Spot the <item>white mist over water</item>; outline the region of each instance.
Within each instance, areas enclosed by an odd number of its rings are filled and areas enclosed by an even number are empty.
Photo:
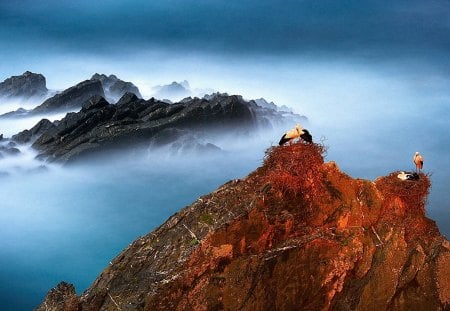
[[[150,54],[136,56],[128,60],[87,58],[80,67],[82,58],[42,60],[32,70],[45,74],[50,88],[63,89],[90,77],[94,73],[116,74],[119,78],[136,84],[145,98],[151,96],[153,86],[187,79],[193,88],[212,88],[218,91],[242,95],[247,99],[263,97],[280,105],[286,105],[309,118],[308,128],[317,142],[323,136],[328,147],[327,160],[335,160],[342,170],[355,177],[374,179],[396,170],[413,170],[412,155],[418,150],[425,156],[425,172],[431,172],[433,186],[427,208],[428,215],[437,222],[442,233],[450,235],[450,218],[448,213],[450,168],[447,157],[450,153],[450,104],[449,77],[432,68],[391,63],[385,64],[304,59],[247,59],[202,57],[193,55],[165,55]],[[175,157],[162,153],[130,153],[100,163],[66,167],[49,166],[48,171],[30,174],[28,170],[16,169],[12,176],[0,179],[0,238],[2,242],[0,253],[0,300],[5,302],[1,309],[30,309],[42,300],[47,290],[62,280],[74,283],[79,292],[87,287],[114,256],[133,240],[158,226],[173,213],[230,179],[243,177],[260,165],[266,148],[277,143],[283,131],[289,127],[278,132],[261,133],[253,140],[236,137],[211,141],[226,150],[225,154],[191,157],[184,155]],[[40,120],[34,119],[0,120],[0,132],[9,136],[32,126]],[[43,163],[33,160],[33,152],[24,145],[23,158],[0,160],[2,171],[28,163],[32,167]],[[1,104],[2,111],[10,109]],[[22,303],[23,296],[31,298]]]

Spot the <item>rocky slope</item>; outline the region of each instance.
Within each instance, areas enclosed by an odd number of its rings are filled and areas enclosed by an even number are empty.
[[[38,74],[27,71],[21,75],[17,76],[13,76],[7,79],[0,83],[0,96],[11,97],[18,97],[26,99],[32,97],[42,97],[46,95],[48,91],[46,87],[46,79],[42,74]]]
[[[107,152],[115,149],[128,148],[141,145],[150,146],[159,146],[173,143],[182,144],[190,143],[190,146],[180,146],[188,149],[193,146],[201,149],[214,150],[219,149],[211,144],[200,145],[192,137],[204,137],[215,134],[244,134],[259,127],[267,127],[276,122],[285,122],[291,120],[272,110],[259,107],[254,103],[245,101],[239,96],[215,96],[209,100],[196,98],[174,104],[170,104],[152,99],[146,101],[128,92],[115,105],[109,104],[102,96],[95,96],[84,103],[80,112],[67,114],[57,125],[42,133],[32,146],[40,152],[40,157],[53,161],[67,162],[79,159],[88,155]],[[297,123],[302,118],[295,114]]]
[[[91,97],[96,95],[101,96],[105,96],[102,84],[99,80],[86,80],[81,82],[74,86],[67,89],[43,102],[43,103],[29,112],[32,114],[36,114],[60,112],[68,111],[73,110],[78,110],[85,101],[89,100]]]
[[[299,143],[269,150],[263,165],[245,179],[230,181],[212,193],[204,196],[171,217],[156,230],[138,239],[114,259],[89,288],[78,298],[72,286],[63,282],[50,292],[38,310],[447,310],[450,306],[450,244],[439,232],[434,222],[425,216],[425,204],[430,184],[429,177],[421,173],[419,181],[402,181],[396,177],[396,173],[370,181],[352,178],[340,171],[335,163],[323,163],[321,145]]]

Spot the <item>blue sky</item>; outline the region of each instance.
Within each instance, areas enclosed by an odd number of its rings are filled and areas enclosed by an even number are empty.
[[[442,0],[420,1],[386,1],[380,0],[366,1],[354,0],[268,1],[171,0],[157,1],[140,0],[122,1],[103,0],[97,1],[62,1],[46,0],[40,1],[24,0],[20,1],[0,1],[0,35],[3,43],[12,48],[37,49],[42,53],[68,49],[88,53],[119,53],[123,51],[131,52],[141,49],[180,49],[188,52],[233,53],[243,55],[293,55],[313,53],[338,53],[367,58],[399,57],[406,54],[416,57],[431,58],[450,53],[450,2]]]

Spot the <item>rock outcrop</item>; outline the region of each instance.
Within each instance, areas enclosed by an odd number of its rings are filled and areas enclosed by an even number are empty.
[[[78,110],[84,102],[88,100],[93,96],[97,95],[101,96],[105,96],[102,84],[99,80],[86,80],[81,82],[76,85],[65,90],[46,100],[40,105],[29,112],[32,114],[37,114],[59,112],[63,112],[72,110]]]
[[[55,288],[51,289],[42,305],[43,306],[42,310],[49,311],[58,311],[62,310],[69,311],[78,311],[78,299],[76,295],[74,286],[65,282],[60,282]]]
[[[21,75],[17,76],[13,76],[7,79],[0,83],[0,96],[9,97],[19,97],[25,99],[32,97],[42,97],[46,95],[48,91],[46,87],[46,79],[42,74],[38,74],[27,71]]]
[[[91,80],[99,80],[102,84],[105,93],[107,98],[114,102],[118,99],[122,97],[126,93],[130,93],[135,94],[138,98],[142,98],[139,89],[131,82],[127,82],[120,79],[113,75],[106,76],[105,74],[101,74],[95,73],[91,78]]]
[[[71,161],[94,153],[108,151],[126,146],[130,147],[136,145],[165,145],[175,142],[186,135],[192,141],[192,136],[200,136],[206,132],[211,135],[213,133],[240,133],[255,129],[259,126],[270,126],[270,121],[277,122],[283,119],[272,110],[261,108],[251,102],[246,102],[239,96],[216,96],[209,100],[196,98],[174,104],[170,104],[152,99],[147,101],[140,99],[134,94],[126,93],[115,105],[109,104],[102,96],[96,96],[85,102],[80,112],[67,114],[56,127],[44,132],[32,146],[41,153],[40,158],[46,158],[51,161]],[[216,146],[204,144],[205,150],[217,150]],[[181,143],[180,148],[187,145]],[[195,147],[196,143],[190,145]]]
[[[37,123],[34,127],[29,130],[25,130],[11,137],[12,140],[20,144],[23,144],[33,142],[43,134],[43,133],[56,127],[56,125],[47,119],[43,119]]]
[[[114,259],[89,288],[77,300],[78,310],[447,310],[450,306],[450,244],[439,232],[435,223],[425,216],[425,204],[430,184],[429,177],[421,173],[418,181],[402,181],[396,177],[398,172],[370,181],[352,178],[340,171],[335,163],[323,163],[323,146],[299,143],[289,146],[275,147],[268,151],[263,165],[245,179],[230,181],[212,193],[204,196],[171,217],[156,230],[138,239]],[[38,310],[48,310],[48,305],[58,305],[57,310],[68,310],[67,304],[73,305],[73,295],[66,295],[68,299],[62,299],[51,291]]]

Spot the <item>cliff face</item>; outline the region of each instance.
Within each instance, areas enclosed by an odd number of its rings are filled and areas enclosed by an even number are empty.
[[[402,181],[393,173],[374,182],[352,178],[340,171],[335,163],[323,163],[322,146],[311,144],[296,144],[269,150],[263,165],[245,179],[231,181],[170,217],[161,227],[134,242],[111,262],[87,291],[77,298],[80,310],[342,310],[444,310],[450,306],[450,244],[439,232],[434,222],[425,217],[425,203],[430,185],[428,177],[421,173],[419,181]],[[53,289],[39,309],[70,310],[77,306],[73,294],[56,297]]]

